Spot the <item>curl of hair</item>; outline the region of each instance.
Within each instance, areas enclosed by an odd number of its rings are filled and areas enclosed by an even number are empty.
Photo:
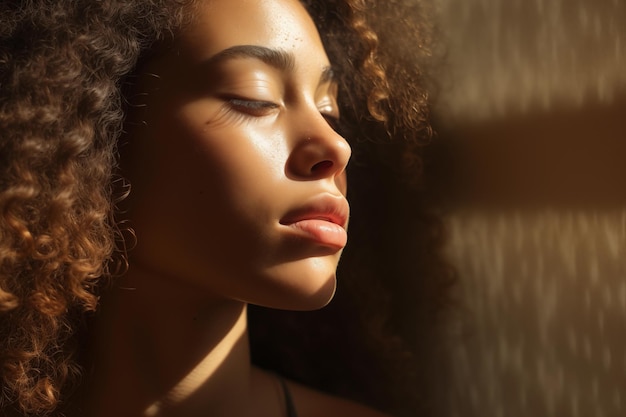
[[[116,143],[122,120],[119,79],[132,69],[142,48],[167,33],[177,16],[169,11],[176,5],[164,0],[134,2],[120,1],[92,1],[10,0],[0,4],[0,384],[0,409],[15,413],[42,416],[51,412],[62,398],[61,392],[77,383],[80,368],[75,363],[75,335],[86,312],[94,310],[98,300],[96,290],[100,277],[107,276],[117,232],[112,216],[112,176],[115,165]]]

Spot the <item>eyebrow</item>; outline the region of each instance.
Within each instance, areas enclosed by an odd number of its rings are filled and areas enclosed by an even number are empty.
[[[236,45],[223,50],[214,55],[205,62],[206,65],[214,65],[220,62],[232,59],[241,58],[252,58],[260,60],[266,64],[285,72],[293,71],[295,64],[295,58],[292,53],[280,50],[257,45]],[[335,73],[330,65],[322,68],[320,80],[320,84],[335,81]]]

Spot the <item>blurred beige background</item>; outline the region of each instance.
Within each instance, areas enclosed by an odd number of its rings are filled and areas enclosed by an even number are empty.
[[[436,176],[445,173],[445,181],[436,178],[435,189],[442,195],[450,237],[448,254],[460,273],[455,296],[456,307],[449,332],[451,371],[437,415],[467,417],[593,417],[626,416],[626,0],[436,0],[445,47],[446,66],[440,72],[441,96],[435,112],[439,134]]]

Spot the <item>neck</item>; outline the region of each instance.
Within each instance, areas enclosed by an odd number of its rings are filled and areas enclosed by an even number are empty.
[[[104,346],[96,352],[96,380],[93,403],[94,416],[180,416],[195,415],[210,410],[212,416],[245,416],[249,412],[242,407],[252,402],[253,370],[251,366],[247,336],[246,304],[232,300],[212,299],[200,295],[197,287],[187,286],[179,280],[151,275],[139,270],[130,270],[124,282],[130,287],[115,290],[105,304],[99,335],[99,346]]]

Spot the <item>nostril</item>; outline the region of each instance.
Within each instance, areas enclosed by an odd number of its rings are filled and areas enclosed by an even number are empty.
[[[333,162],[329,160],[324,160],[326,161],[321,161],[315,164],[311,167],[311,173],[316,173],[323,172],[329,169],[333,166]]]

